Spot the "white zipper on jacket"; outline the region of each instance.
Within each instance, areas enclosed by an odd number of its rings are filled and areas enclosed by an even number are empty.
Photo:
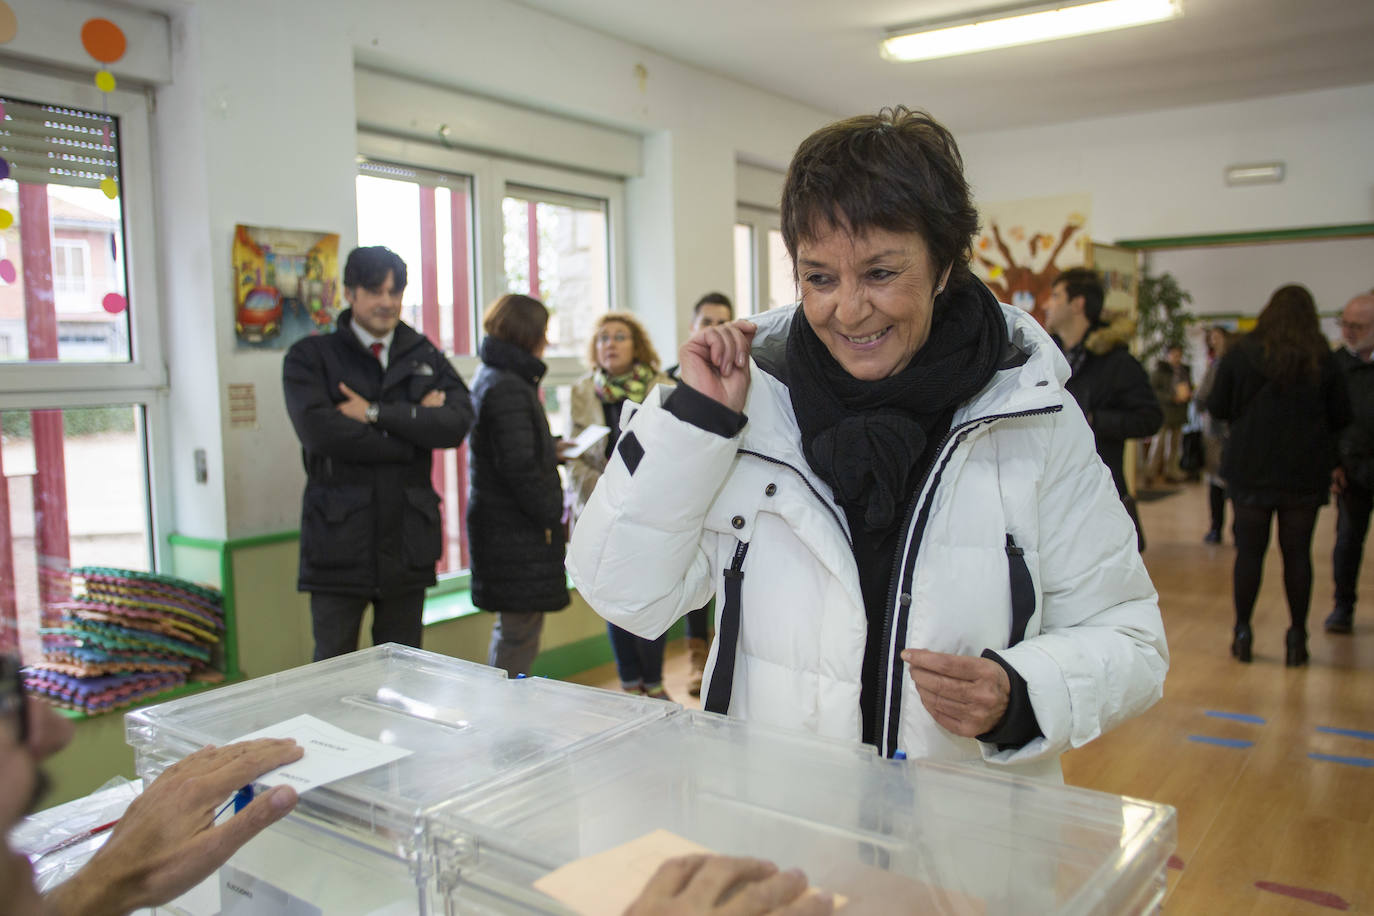
[[[977,417],[947,431],[937,450],[937,457],[928,468],[916,492],[919,496],[911,502],[906,520],[907,532],[903,550],[896,553],[884,616],[882,645],[889,651],[879,656],[876,686],[881,685],[883,690],[874,692],[882,704],[874,711],[874,723],[881,721],[878,750],[884,757],[891,758],[897,752],[903,681],[899,655],[904,643],[909,620],[896,627],[897,620],[910,606],[910,578],[914,576],[916,559],[935,492],[942,474],[955,450],[976,427],[1010,419],[1058,413],[1064,409],[1062,404],[1021,411]],[[902,612],[897,609],[898,595],[907,599]]]

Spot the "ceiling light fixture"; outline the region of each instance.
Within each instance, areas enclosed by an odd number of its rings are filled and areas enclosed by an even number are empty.
[[[1283,182],[1285,173],[1285,167],[1283,162],[1245,164],[1230,166],[1225,169],[1225,183],[1232,186]]]
[[[1172,19],[1182,14],[1181,0],[1097,0],[1090,2],[1067,5],[1060,3],[985,12],[973,18],[916,24],[892,29],[881,45],[883,56],[894,61],[918,61],[978,52],[1124,28]]]

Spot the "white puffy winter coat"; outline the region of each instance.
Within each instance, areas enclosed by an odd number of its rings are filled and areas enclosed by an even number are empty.
[[[1057,347],[1029,315],[1004,306],[1011,348],[986,388],[959,408],[911,513],[887,628],[879,750],[922,758],[1012,765],[1018,773],[1062,780],[1057,757],[1147,708],[1161,696],[1168,658],[1156,594],[1136,548],[1136,536],[1081,413],[1063,387],[1069,371]],[[750,544],[742,568],[739,635],[729,713],[733,716],[835,737],[861,738],[860,675],[868,626],[844,514],[805,461],[787,389],[765,368],[780,363],[794,309],[759,316],[744,430],[733,439],[700,429],[660,407],[665,389],[624,420],[616,452],[575,530],[567,565],[583,598],[607,620],[645,637],[657,637],[682,615],[724,592],[724,576],[741,542]],[[1043,737],[1009,751],[953,735],[926,713],[904,663],[890,664],[903,646],[975,656],[991,647],[1024,678]],[[1011,535],[1034,585],[1034,606],[1022,640],[1012,646]],[[708,684],[718,664],[719,638],[708,661]]]

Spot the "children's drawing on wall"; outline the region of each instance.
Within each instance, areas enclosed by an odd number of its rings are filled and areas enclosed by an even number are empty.
[[[1085,264],[1090,240],[1088,225],[1092,197],[1086,193],[980,205],[981,232],[974,242],[973,271],[1000,300],[1024,309],[1043,322],[1045,304],[1055,280],[1064,269]]]
[[[304,336],[332,330],[338,307],[338,234],[248,226],[237,224],[233,245],[234,313],[236,338],[240,349],[282,349]]]

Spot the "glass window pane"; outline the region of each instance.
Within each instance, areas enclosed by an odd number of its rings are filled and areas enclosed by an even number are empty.
[[[0,359],[16,362],[128,362],[131,358],[120,171],[117,117],[3,96],[5,115],[0,121],[0,155],[9,165],[9,175],[0,184]]]
[[[143,571],[152,570],[151,534],[142,407],[133,404],[59,410],[7,410],[0,413],[0,644],[13,636],[16,625],[22,657],[28,664],[42,660],[38,629],[50,604],[70,598],[69,567],[104,566]]]
[[[753,228],[747,224],[735,224],[734,231],[735,300],[737,314],[742,315],[754,314],[757,310],[754,295]]]
[[[503,201],[504,258],[507,290],[538,297],[551,310],[546,356],[579,356],[585,351],[596,317],[610,309],[610,266],[606,201],[562,195],[541,195],[540,191],[511,188]],[[531,260],[538,268],[531,271]]]
[[[429,171],[371,161],[361,162],[356,182],[359,245],[386,245],[407,262],[407,284],[403,299],[403,320],[429,337],[447,354],[473,355],[478,312],[475,306],[471,179],[464,175]],[[446,546],[436,568],[440,574],[453,574],[468,568],[465,524],[467,492],[466,446],[434,452],[434,483],[443,500],[441,511]]]
[[[788,255],[781,231],[776,229],[769,229],[767,239],[768,243],[769,297],[768,309],[793,304],[799,300],[797,293],[791,257]]]
[[[403,300],[403,320],[435,341],[445,353],[473,354],[474,303],[473,286],[473,250],[471,242],[471,182],[468,176],[420,170],[374,162],[363,162],[357,180],[359,246],[386,245],[406,261],[408,278]]]

